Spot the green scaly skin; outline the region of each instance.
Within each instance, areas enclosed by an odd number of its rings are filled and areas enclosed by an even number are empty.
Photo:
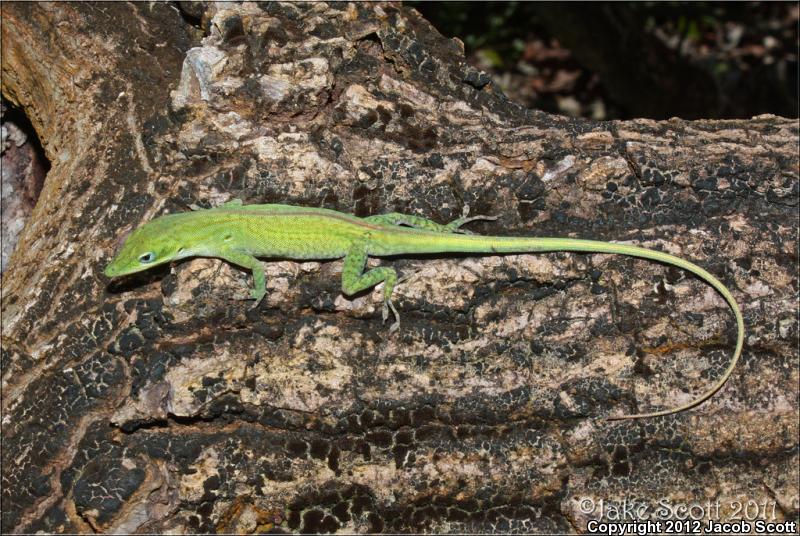
[[[694,400],[678,407],[655,412],[612,417],[607,420],[630,419],[663,416],[693,408],[714,395],[729,378],[741,354],[744,340],[744,324],[742,314],[732,294],[719,280],[701,267],[673,255],[634,246],[598,241],[564,238],[503,237],[460,234],[460,226],[472,220],[493,218],[484,217],[462,218],[445,226],[416,216],[395,213],[362,218],[330,210],[282,205],[242,205],[241,200],[234,200],[219,207],[159,217],[136,229],[104,272],[109,278],[130,274],[185,257],[216,257],[252,271],[255,284],[250,296],[258,303],[266,293],[265,272],[257,257],[283,258],[297,260],[343,259],[342,290],[345,295],[352,295],[383,282],[383,318],[385,322],[390,308],[396,319],[390,330],[399,328],[399,316],[390,298],[398,278],[395,269],[383,266],[364,271],[367,257],[422,254],[467,253],[500,254],[565,251],[628,255],[672,265],[693,273],[719,292],[731,308],[737,323],[737,340],[732,359],[721,377],[710,389]]]

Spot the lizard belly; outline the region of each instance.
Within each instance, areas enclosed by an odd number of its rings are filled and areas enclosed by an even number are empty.
[[[247,252],[257,257],[272,257],[298,260],[333,259],[344,257],[349,247],[350,241],[334,239],[330,237],[323,237],[309,236],[302,233],[288,233],[277,236],[260,237],[256,240],[248,241],[246,248]]]
[[[273,257],[299,260],[332,259],[344,257],[357,237],[357,233],[349,227],[315,217],[290,217],[285,220],[281,218],[263,219],[245,229],[246,236],[241,245],[245,247],[248,253],[258,257]]]

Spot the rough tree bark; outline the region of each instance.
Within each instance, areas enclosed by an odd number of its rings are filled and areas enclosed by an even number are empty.
[[[53,166],[3,280],[2,532],[351,530],[355,531],[583,531],[590,506],[636,500],[653,510],[662,497],[671,504],[720,503],[719,518],[730,517],[737,501],[755,500],[780,520],[798,515],[797,280],[798,122],[771,116],[744,121],[586,122],[529,112],[506,100],[486,77],[465,65],[461,43],[441,37],[415,11],[392,4],[216,4],[187,15],[168,4],[3,3],[3,95],[27,110]],[[237,198],[333,208],[362,215],[398,210],[448,222],[467,206],[500,219],[473,225],[480,233],[580,237],[640,243],[694,260],[720,277],[733,291],[745,313],[748,334],[742,362],[725,388],[707,404],[674,417],[611,424],[592,418],[671,406],[698,394],[720,373],[734,348],[734,322],[720,297],[695,278],[660,265],[616,256],[562,254],[385,260],[412,277],[396,291],[404,329],[390,335],[380,321],[378,291],[346,300],[339,289],[340,263],[268,263],[268,299],[255,311],[243,300],[250,276],[217,260],[197,259],[109,286],[101,271],[126,231],[158,214]],[[195,19],[208,31],[196,36]]]

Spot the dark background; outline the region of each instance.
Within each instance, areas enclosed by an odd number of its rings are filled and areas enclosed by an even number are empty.
[[[508,97],[528,107],[554,113],[598,119],[665,118],[746,118],[767,113],[790,117],[798,117],[798,4],[794,2],[683,3],[673,2],[606,3],[473,2],[405,2],[420,11],[443,35],[464,41],[468,62],[490,74],[494,82]]]

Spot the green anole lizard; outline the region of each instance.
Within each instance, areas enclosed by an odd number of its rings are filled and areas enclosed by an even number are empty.
[[[635,419],[668,415],[695,407],[714,395],[729,378],[742,352],[744,336],[744,324],[741,312],[732,294],[718,279],[699,266],[672,255],[635,246],[607,242],[566,238],[510,237],[471,235],[459,229],[469,221],[494,218],[482,216],[458,219],[448,224],[441,224],[416,216],[393,213],[362,218],[331,210],[283,205],[243,205],[241,200],[234,200],[218,207],[158,217],[135,230],[127,239],[105,271],[108,278],[130,274],[178,259],[195,256],[220,258],[232,264],[251,270],[255,284],[250,295],[258,303],[266,293],[265,270],[256,257],[284,258],[295,260],[316,260],[344,258],[342,274],[342,290],[345,295],[352,295],[383,282],[383,320],[387,320],[390,309],[396,320],[389,330],[399,327],[399,316],[391,300],[397,277],[396,270],[385,266],[364,270],[368,257],[424,254],[467,253],[500,254],[566,251],[628,255],[672,265],[695,274],[719,292],[733,311],[737,325],[737,342],[731,361],[719,380],[699,397],[681,406],[660,411],[612,417],[607,420]]]

